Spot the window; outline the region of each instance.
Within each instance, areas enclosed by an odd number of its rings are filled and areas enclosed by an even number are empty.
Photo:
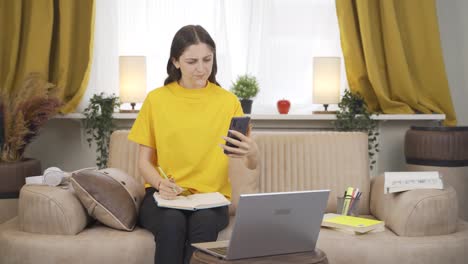
[[[290,99],[292,106],[291,113],[308,113],[315,108],[312,104],[312,72],[313,56],[342,56],[339,37],[339,31],[334,1],[324,0],[202,0],[198,1],[186,0],[99,0],[96,9],[95,54],[95,64],[98,64],[99,72],[119,70],[117,66],[105,67],[106,63],[110,65],[119,61],[114,56],[125,55],[142,55],[147,56],[148,91],[163,85],[172,37],[179,28],[188,24],[198,24],[203,26],[215,40],[217,46],[218,64],[218,72],[217,79],[224,88],[229,89],[233,80],[240,74],[249,73],[257,77],[260,84],[260,92],[254,100],[253,113],[276,113],[276,102],[282,98]],[[114,81],[106,80],[96,81],[92,74],[90,85],[100,83],[106,87],[116,87],[105,92],[118,94],[118,72],[107,76]],[[342,85],[345,81],[344,67],[342,67]],[[108,17],[113,11],[117,15]],[[94,92],[101,90],[95,87]]]

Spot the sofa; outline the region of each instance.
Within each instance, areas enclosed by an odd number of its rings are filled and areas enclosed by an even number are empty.
[[[384,194],[383,175],[370,178],[367,135],[359,132],[335,132],[323,131],[301,132],[253,132],[253,137],[259,147],[260,163],[256,170],[249,170],[237,159],[230,160],[229,175],[233,188],[233,202],[230,207],[231,221],[227,228],[219,233],[219,240],[228,239],[232,230],[237,201],[241,193],[270,192],[318,189],[331,189],[326,211],[332,213],[336,211],[336,197],[342,195],[347,186],[359,187],[362,192],[359,214],[386,221],[385,231],[357,235],[332,229],[322,228],[316,246],[326,253],[329,263],[468,263],[468,223],[458,219],[456,192],[447,184],[443,190],[416,190],[395,194]],[[24,186],[20,196],[18,216],[0,226],[0,263],[88,263],[153,263],[155,248],[152,234],[138,226],[131,232],[112,229],[98,222],[90,221],[73,197],[61,198],[70,191],[59,187]],[[138,157],[138,146],[127,140],[128,131],[115,131],[111,137],[109,166],[123,170],[143,183],[136,166]],[[25,211],[32,206],[43,209],[50,215],[25,216]],[[51,204],[60,212],[50,216]],[[28,195],[32,200],[24,202]],[[36,225],[42,226],[40,231]]]

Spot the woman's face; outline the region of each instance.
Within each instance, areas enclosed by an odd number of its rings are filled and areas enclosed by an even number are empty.
[[[200,43],[198,44],[190,45],[181,55],[178,60],[173,60],[175,67],[181,70],[181,76],[180,85],[186,88],[202,88],[206,86],[208,78],[211,74],[213,66],[213,59],[214,55],[212,51],[208,45],[204,43]]]

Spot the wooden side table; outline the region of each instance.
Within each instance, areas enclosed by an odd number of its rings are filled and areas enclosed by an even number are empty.
[[[328,260],[324,252],[317,248],[313,251],[290,254],[277,255],[245,259],[235,260],[230,261],[221,259],[211,255],[199,250],[195,251],[191,259],[190,264],[282,264],[286,263],[303,264],[328,264]]]

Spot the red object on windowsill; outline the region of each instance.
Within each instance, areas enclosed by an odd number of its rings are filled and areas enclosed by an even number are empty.
[[[289,101],[285,99],[282,99],[277,102],[277,108],[279,113],[282,114],[288,114],[291,105],[290,101]]]

